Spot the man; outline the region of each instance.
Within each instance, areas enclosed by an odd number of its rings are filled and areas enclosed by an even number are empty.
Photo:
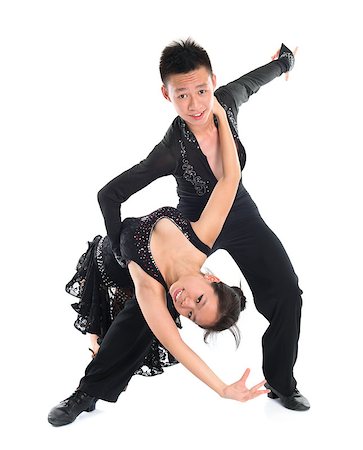
[[[110,182],[99,193],[99,201],[114,254],[119,261],[119,239],[121,228],[120,205],[132,195],[159,177],[172,175],[176,178],[179,200],[178,209],[191,221],[197,220],[223,171],[218,145],[218,128],[212,112],[214,94],[226,110],[231,130],[235,139],[242,170],[245,164],[245,150],[238,137],[237,118],[239,107],[265,84],[284,73],[288,73],[294,65],[294,55],[284,44],[271,62],[216,90],[216,80],[207,52],[189,38],[185,41],[171,43],[162,53],[160,63],[163,96],[173,104],[178,115],[161,141],[145,159]],[[262,339],[263,351],[263,370],[271,398],[280,398],[282,405],[290,409],[301,411],[309,409],[309,402],[297,391],[293,368],[296,360],[300,328],[301,294],[297,277],[282,244],[262,219],[255,204],[241,182],[232,208],[213,250],[224,249],[230,254],[242,272],[252,291],[257,309],[270,323]],[[152,343],[153,337],[134,298],[126,302],[125,309],[115,319],[102,342],[99,352],[87,368],[78,388],[74,394],[51,410],[48,421],[56,426],[70,423],[83,411],[93,411],[97,399],[115,402],[135,371],[139,369]],[[120,351],[120,345],[129,351]]]

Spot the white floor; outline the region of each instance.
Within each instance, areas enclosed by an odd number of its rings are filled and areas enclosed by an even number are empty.
[[[237,448],[270,449],[342,448],[352,450],[363,449],[361,428],[362,382],[362,272],[361,156],[363,148],[361,135],[362,73],[359,2],[275,0],[255,3],[236,0],[217,8],[207,1],[97,2],[78,0],[55,2],[37,0],[0,3],[1,69],[0,73],[1,165],[1,359],[1,449],[39,448],[62,449],[88,448],[207,449]],[[57,429],[47,423],[48,410],[74,391],[88,361],[87,339],[72,327],[76,315],[69,305],[73,301],[63,290],[88,239],[105,230],[96,199],[97,191],[112,178],[143,158],[162,137],[175,114],[160,94],[157,62],[162,48],[171,41],[191,35],[209,51],[219,86],[267,62],[283,40],[289,47],[299,46],[296,65],[288,83],[281,78],[262,88],[239,112],[239,132],[248,154],[243,180],[266,221],[281,239],[300,278],[304,302],[299,354],[295,373],[300,391],[310,399],[312,410],[302,413],[287,410],[266,397],[244,404],[220,399],[179,366],[169,368],[166,374],[149,379],[136,376],[116,404],[98,403],[96,412],[82,414],[73,425]],[[206,347],[197,328],[184,323],[183,337],[227,383],[238,379],[246,367],[252,368],[251,384],[262,379],[260,340],[267,323],[255,310],[248,287],[242,279],[249,303],[239,322],[243,338],[237,352],[228,333]],[[167,177],[132,197],[123,207],[123,216],[145,214],[162,205],[176,205],[175,182]],[[239,274],[226,255],[221,253],[209,261],[212,269],[226,281],[239,282]]]

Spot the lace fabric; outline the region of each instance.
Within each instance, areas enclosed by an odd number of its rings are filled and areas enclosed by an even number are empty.
[[[163,373],[165,367],[169,367],[174,365],[178,363],[178,362],[170,352],[164,348],[156,338],[154,338],[149,352],[145,357],[144,361],[142,365],[135,373],[135,374],[144,376],[148,377],[158,375]]]
[[[84,334],[89,333],[96,334],[102,338],[106,333],[117,313],[123,309],[125,303],[133,294],[133,289],[118,286],[109,282],[107,285],[102,278],[102,273],[98,268],[97,253],[102,240],[101,236],[96,236],[93,241],[88,243],[88,248],[86,252],[82,254],[77,264],[76,273],[71,280],[66,286],[66,292],[80,299],[80,301],[71,305],[78,314],[74,326]]]
[[[79,299],[79,302],[71,304],[72,308],[77,312],[77,318],[74,324],[75,328],[84,334],[89,333],[98,335],[100,344],[115,317],[122,311],[127,301],[134,297],[134,286],[126,268],[121,268],[118,263],[114,262],[109,240],[97,235],[88,245],[87,251],[80,256],[76,268],[76,273],[66,286],[66,292]],[[154,376],[164,373],[164,368],[179,363],[162,345],[154,336],[149,352],[146,354],[142,366],[134,373],[143,376]],[[181,328],[180,318],[173,316],[176,325]],[[111,278],[110,273],[118,283]]]

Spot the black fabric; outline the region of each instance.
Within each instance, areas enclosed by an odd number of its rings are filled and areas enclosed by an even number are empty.
[[[150,376],[161,374],[164,368],[178,363],[174,357],[162,347],[153,335],[144,318],[135,297],[125,303],[125,307],[116,317],[103,340],[96,356],[86,368],[85,375],[81,380],[78,389],[93,396],[111,402],[115,402],[121,392],[125,390],[131,377],[135,374]],[[168,299],[168,308],[175,321],[177,318],[169,295]]]
[[[132,345],[128,340],[123,339],[118,348],[121,359],[121,365],[130,360],[130,352],[135,354],[135,366],[128,367],[126,371],[146,376],[152,376],[162,373],[164,368],[178,363],[175,359],[148,330],[143,330],[147,325],[145,321],[140,318],[140,310],[136,307],[134,296],[135,292],[134,285],[127,267],[129,261],[135,261],[148,274],[164,286],[168,300],[168,308],[177,326],[181,327],[179,316],[168,294],[166,282],[154,262],[149,246],[152,231],[159,220],[165,218],[173,222],[193,245],[208,256],[212,250],[202,242],[195,233],[189,221],[176,209],[172,207],[163,207],[145,216],[125,219],[120,238],[120,246],[122,258],[121,265],[117,262],[108,237],[96,236],[89,244],[88,249],[79,259],[76,269],[76,273],[66,287],[67,292],[79,298],[79,302],[71,305],[79,313],[74,326],[83,333],[93,333],[99,336],[102,349],[109,344],[102,344],[112,322],[117,318],[118,325],[114,325],[114,331],[119,326],[124,334],[130,327],[136,334],[129,334],[134,337]],[[110,343],[110,338],[106,337],[106,343]],[[88,372],[92,373],[92,365]],[[111,363],[115,362],[113,357]]]
[[[77,264],[75,274],[65,287],[67,293],[71,294],[79,299],[78,303],[73,303],[72,306],[77,313],[77,318],[74,324],[76,328],[84,334],[89,333],[95,334],[103,338],[117,314],[123,309],[125,302],[134,296],[134,287],[132,279],[127,270],[122,270],[116,261],[112,251],[109,239],[106,237],[96,236],[92,241],[88,243],[88,248],[86,252],[82,254]]]
[[[98,193],[98,200],[104,217],[107,233],[111,240],[113,250],[118,257],[120,255],[119,242],[121,227],[121,221],[120,206],[133,194],[137,192],[158,178],[173,174],[177,182],[177,193],[182,202],[192,202],[197,216],[199,216],[217,182],[203,154],[199,148],[197,152],[190,152],[189,145],[195,143],[195,139],[184,122],[180,117],[176,117],[163,138],[144,160],[124,172],[105,185]],[[245,164],[246,154],[243,146],[238,137],[237,130],[237,116],[239,107],[263,86],[286,71],[288,67],[287,58],[283,57],[267,64],[244,75],[230,83],[217,89],[215,95],[225,108],[227,112],[232,132],[235,137],[242,170]]]
[[[297,385],[292,372],[297,354],[300,323],[301,295],[297,277],[282,244],[261,218],[257,207],[241,182],[234,203],[219,237],[212,250],[225,249],[232,255],[251,288],[257,309],[266,317],[270,324],[263,337],[263,368],[266,380],[284,395],[290,395]],[[177,116],[162,140],[145,160],[120,175],[106,185],[99,193],[99,201],[113,249],[120,259],[119,239],[121,230],[120,205],[131,195],[144,187],[157,178],[172,174],[176,180],[179,199],[178,210],[192,222],[198,219],[217,181],[193,134],[181,118]],[[82,390],[93,396],[115,402],[132,375],[144,359],[151,344],[150,330],[142,317],[136,303],[128,302],[122,314],[114,320],[96,357],[90,364],[81,383]],[[241,167],[245,167],[246,157],[245,150],[238,137],[237,118],[239,107],[263,86],[291,68],[291,59],[283,55],[287,50],[282,47],[281,57],[217,89],[215,95],[226,110],[231,130],[236,141]]]
[[[222,233],[213,247],[213,251],[224,249],[231,255],[243,274],[252,292],[256,308],[268,321],[269,325],[262,338],[263,354],[263,372],[266,379],[274,386],[279,386],[280,391],[286,395],[290,395],[296,387],[296,381],[293,374],[293,368],[297,358],[298,342],[300,331],[300,320],[302,301],[301,297],[302,291],[298,284],[298,278],[287,254],[281,242],[263,220],[257,210],[250,209],[255,212],[249,215],[241,214],[233,214],[226,223]]]
[[[194,232],[189,220],[184,217],[176,208],[170,207],[162,207],[147,215],[137,218],[126,218],[123,222],[122,230],[120,238],[120,245],[121,265],[125,267],[130,260],[134,261],[147,273],[163,285],[167,291],[167,286],[165,280],[154,262],[149,246],[151,239],[151,234],[157,222],[161,219],[166,218],[172,221],[180,230],[186,238],[190,240],[193,245],[208,256],[212,250],[202,242]]]
[[[283,44],[282,44],[280,49],[278,61],[285,65],[285,72],[293,69],[295,62],[295,58],[293,52]]]

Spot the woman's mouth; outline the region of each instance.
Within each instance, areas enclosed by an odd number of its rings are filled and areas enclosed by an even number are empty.
[[[183,289],[180,288],[175,290],[172,296],[175,303],[176,301],[177,303],[177,301],[180,297],[183,290]]]

